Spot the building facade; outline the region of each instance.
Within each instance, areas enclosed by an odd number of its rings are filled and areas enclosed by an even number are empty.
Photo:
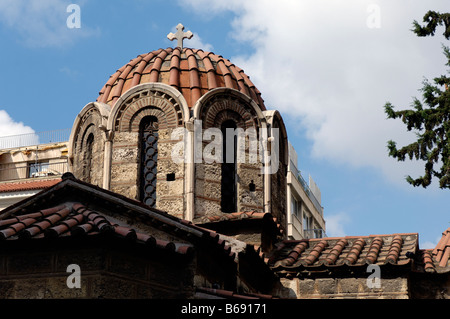
[[[318,238],[326,237],[325,226],[325,222],[323,212],[324,209],[321,204],[321,195],[320,190],[310,176],[309,183],[305,181],[298,168],[298,156],[293,146],[289,142],[289,160],[287,172],[287,189],[286,196],[288,201],[287,206],[287,235],[289,239]]]
[[[61,130],[0,137],[0,211],[5,208],[17,202],[37,193],[42,190],[59,182],[63,173],[68,172],[68,142],[70,134],[70,130]]]

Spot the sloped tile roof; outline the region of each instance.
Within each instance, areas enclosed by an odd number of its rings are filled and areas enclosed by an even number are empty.
[[[409,264],[411,260],[408,253],[415,253],[418,247],[418,236],[415,232],[408,234],[374,235],[359,237],[346,236],[342,237],[314,239],[310,239],[295,241],[283,241],[274,255],[269,258],[269,265],[276,271],[294,271],[328,269],[336,269],[344,267],[351,267],[364,266],[370,264],[374,264],[383,265],[387,264],[399,266]]]
[[[48,187],[50,187],[60,182],[62,180],[59,178],[55,179],[35,180],[30,180],[14,182],[10,182],[0,183],[0,192],[11,192],[31,190],[37,190],[44,189]]]
[[[265,107],[260,92],[250,80],[243,70],[221,56],[201,50],[188,48],[168,48],[153,51],[136,57],[120,68],[111,76],[99,93],[98,102],[102,102],[113,106],[120,96],[129,89],[139,84],[146,83],[159,82],[172,86],[181,92],[185,98],[189,107],[193,107],[198,99],[209,90],[220,87],[232,88],[238,90],[250,97],[265,111]]]
[[[27,239],[50,238],[73,236],[95,235],[103,233],[113,234],[121,238],[130,240],[139,243],[143,243],[152,247],[157,247],[181,254],[191,254],[193,251],[193,246],[189,244],[170,241],[160,239],[141,232],[137,232],[131,227],[119,225],[111,221],[105,216],[95,211],[89,209],[82,204],[78,203],[67,203],[58,206],[0,220],[0,240],[16,240]]]
[[[119,213],[123,218],[136,219],[148,226],[151,226],[185,240],[190,243],[198,243],[206,247],[210,247],[232,262],[234,262],[237,254],[213,231],[201,228],[189,221],[183,220],[159,210],[153,209],[141,203],[104,189],[75,179],[71,174],[61,180],[61,182],[7,208],[0,215],[0,246],[2,240],[10,241],[15,240],[32,239],[86,235],[110,234],[139,243],[144,243],[154,246],[171,250],[177,253],[191,254],[193,246],[171,241],[151,236],[145,232],[135,230],[125,223],[118,224],[115,218],[110,217]],[[114,210],[107,214],[91,208],[91,203],[97,203],[101,201],[101,209],[105,211]],[[82,202],[75,199],[81,198]],[[65,201],[61,202],[64,197]]]
[[[442,236],[438,243],[434,249],[427,249],[419,251],[419,258],[420,264],[425,272],[433,273],[450,272],[450,228],[447,228],[442,234]]]
[[[450,257],[450,228],[447,229],[447,230],[443,232],[442,236],[439,242],[433,251],[432,254],[435,258],[438,263],[439,261],[439,267],[445,267],[448,265]]]

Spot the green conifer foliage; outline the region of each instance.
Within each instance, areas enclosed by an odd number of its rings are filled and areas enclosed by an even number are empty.
[[[421,186],[425,188],[430,185],[433,177],[439,178],[439,188],[450,188],[450,80],[448,76],[442,75],[431,82],[424,80],[422,90],[423,100],[414,99],[412,105],[413,109],[394,111],[394,107],[389,102],[384,105],[385,111],[389,119],[400,118],[407,127],[407,131],[416,130],[417,141],[401,148],[397,148],[396,142],[390,140],[388,144],[389,156],[393,157],[400,161],[404,161],[408,158],[425,161],[424,175],[418,178],[406,177],[407,182],[414,186]],[[445,25],[445,30],[443,34],[446,39],[450,38],[450,13],[440,14],[439,12],[429,11],[422,20],[426,23],[423,27],[417,21],[413,22],[413,31],[419,36],[433,36],[438,26]],[[443,44],[443,50],[447,60],[446,66],[450,66],[450,49]]]

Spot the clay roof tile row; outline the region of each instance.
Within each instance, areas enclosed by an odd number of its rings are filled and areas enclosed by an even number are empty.
[[[156,247],[168,250],[175,253],[185,255],[192,254],[193,250],[193,246],[189,244],[163,240],[135,230],[127,226],[119,225],[110,221],[106,217],[99,213],[90,209],[79,203],[72,204],[68,203],[47,209],[23,215],[9,217],[0,221],[0,240],[11,240],[41,238],[53,238],[71,236],[75,236],[94,235],[102,233],[110,233],[129,241],[134,242],[143,243],[151,247]]]
[[[450,228],[447,228],[442,234],[442,236],[440,240],[436,246],[432,251],[431,254],[434,258],[438,264],[439,267],[447,267],[449,266],[450,256]]]
[[[296,271],[304,269],[333,268],[348,266],[352,267],[363,266],[369,264],[380,264],[405,265],[412,262],[407,253],[415,253],[418,247],[418,238],[417,234],[396,234],[392,235],[382,235],[362,237],[342,237],[315,239],[294,240],[282,242],[275,253],[270,258],[268,264],[276,271]]]
[[[32,190],[37,190],[44,189],[48,187],[52,186],[60,182],[62,180],[59,178],[52,178],[54,179],[36,180],[31,180],[16,182],[10,182],[0,183],[0,192],[12,192]]]

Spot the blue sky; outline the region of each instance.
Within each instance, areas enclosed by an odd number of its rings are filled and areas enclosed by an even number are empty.
[[[433,79],[447,71],[441,45],[449,45],[440,28],[434,38],[418,38],[410,31],[413,19],[420,21],[429,9],[448,13],[448,0],[419,1],[353,0],[342,1],[328,0],[245,0],[210,1],[202,0],[167,1],[159,0],[100,1],[96,0],[0,0],[0,99],[0,135],[6,135],[71,128],[76,115],[88,103],[96,99],[100,90],[111,74],[137,55],[175,45],[165,37],[181,22],[196,35],[184,45],[204,49],[223,56],[244,69],[261,92],[268,109],[278,109],[284,117],[290,140],[299,155],[299,168],[306,179],[310,174],[321,189],[328,236],[406,233],[419,233],[420,248],[433,248],[446,228],[450,227],[450,190],[439,190],[436,179],[429,189],[414,188],[404,181],[406,175],[418,176],[423,173],[422,164],[413,162],[399,163],[387,156],[386,143],[390,138],[402,145],[415,139],[414,133],[408,132],[400,121],[386,119],[383,107],[388,100],[399,109],[409,108],[413,97],[420,97],[423,78]],[[80,7],[81,28],[68,29],[66,22],[71,13],[65,10],[72,2]]]

